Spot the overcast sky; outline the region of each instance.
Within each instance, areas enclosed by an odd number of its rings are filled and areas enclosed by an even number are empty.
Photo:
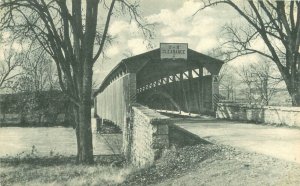
[[[201,6],[201,0],[140,0],[140,9],[143,17],[150,23],[155,23],[156,25],[153,30],[154,34],[154,38],[150,43],[155,47],[151,48],[147,48],[148,44],[144,37],[139,31],[135,22],[131,22],[122,15],[112,19],[109,30],[109,32],[114,38],[113,42],[105,51],[107,58],[100,58],[94,67],[94,80],[98,83],[100,83],[113,67],[119,63],[123,59],[131,55],[135,55],[158,48],[161,42],[170,42],[174,43],[178,42],[183,43],[188,43],[189,48],[205,54],[217,47],[224,42],[224,37],[222,34],[222,27],[227,23],[235,22],[236,23],[241,21],[241,18],[232,8],[222,5],[207,8],[194,16],[193,15]],[[241,61],[256,61],[255,57],[247,57],[249,56],[239,59]],[[98,23],[101,27],[103,19],[99,19]],[[4,52],[0,52],[0,59],[4,57]],[[16,44],[15,49],[21,48]],[[256,44],[256,46],[261,46],[264,44]],[[0,51],[4,51],[3,46]],[[4,35],[4,41],[6,36]]]
[[[227,7],[221,6],[206,9],[200,12],[195,16],[192,15],[201,7],[201,0],[140,0],[140,7],[141,15],[150,23],[155,23],[156,25],[153,30],[154,34],[154,38],[150,43],[155,47],[151,48],[147,48],[148,44],[144,37],[138,29],[136,24],[133,20],[131,23],[127,17],[120,15],[117,17],[113,17],[110,25],[109,32],[114,38],[113,42],[105,51],[106,58],[99,58],[94,67],[94,80],[99,84],[110,71],[116,65],[123,59],[131,55],[135,55],[158,48],[161,42],[170,42],[174,43],[179,42],[184,43],[188,43],[189,48],[205,54],[219,45],[222,41],[222,37],[220,37],[220,32],[222,27],[225,23],[229,23],[240,18],[233,10]],[[0,60],[3,60],[5,54],[9,47],[2,45],[0,49]],[[12,48],[15,50],[21,50],[20,44],[15,43]],[[4,41],[11,35],[7,32],[2,34],[3,39]],[[98,23],[99,27],[103,26],[103,18],[99,18]]]
[[[222,42],[221,29],[224,24],[232,22],[240,18],[235,11],[228,7],[221,6],[217,6],[203,10],[195,16],[192,15],[201,7],[201,2],[198,0],[142,0],[140,6],[142,14],[149,23],[155,23],[156,25],[154,31],[155,37],[151,42],[154,47],[154,49],[159,47],[159,42],[177,42],[188,43],[189,48],[190,48],[204,54],[217,47]],[[107,48],[106,54],[109,59],[99,59],[99,61],[94,68],[95,80],[100,81],[112,68],[129,54],[136,55],[153,49],[148,48],[147,47],[147,43],[141,34],[137,30],[136,24],[133,22],[129,23],[128,20],[124,20],[119,18],[111,22],[109,32],[115,39],[112,45]]]

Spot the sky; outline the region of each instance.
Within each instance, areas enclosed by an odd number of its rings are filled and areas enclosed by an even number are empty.
[[[94,66],[94,81],[99,85],[112,68],[118,64],[121,60],[130,56],[139,54],[158,48],[161,42],[182,43],[188,43],[189,48],[201,53],[207,54],[219,46],[226,41],[222,32],[222,28],[225,24],[236,23],[240,23],[243,19],[231,7],[220,5],[206,8],[195,15],[194,14],[202,5],[201,0],[140,0],[140,9],[142,17],[144,17],[147,22],[156,25],[153,29],[154,38],[149,41],[144,38],[134,21],[129,21],[128,16],[119,15],[112,18],[109,29],[109,34],[114,38],[112,43],[105,48],[105,58],[100,57]],[[260,59],[256,56],[246,56],[232,62],[233,63],[241,64],[240,61],[257,61]],[[0,60],[4,58],[5,49],[1,46],[0,53]],[[99,19],[98,22],[99,27],[103,25],[102,21],[106,19]],[[264,47],[264,43],[255,43],[255,46]],[[19,46],[16,43],[13,49],[18,50]],[[8,37],[4,33],[3,38]],[[153,47],[149,48],[149,42]]]
[[[219,6],[210,7],[198,13],[194,17],[193,15],[202,5],[200,0],[141,0],[140,5],[142,16],[148,21],[146,22],[156,24],[153,30],[154,34],[154,39],[150,41],[154,48],[147,48],[148,43],[138,29],[135,23],[119,17],[112,20],[109,30],[109,33],[115,38],[112,44],[106,49],[105,54],[108,57],[104,59],[99,59],[94,68],[94,79],[99,83],[111,69],[127,56],[139,54],[159,47],[160,42],[170,42],[174,43],[178,42],[183,43],[188,43],[188,47],[201,53],[207,54],[213,49],[219,46],[225,40],[222,37],[222,27],[227,23],[238,21],[241,19],[236,12],[229,7],[219,5]]]

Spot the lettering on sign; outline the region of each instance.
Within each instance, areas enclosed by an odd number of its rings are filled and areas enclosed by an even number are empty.
[[[161,43],[160,46],[160,53],[161,59],[187,59],[187,54],[188,44],[186,43]]]

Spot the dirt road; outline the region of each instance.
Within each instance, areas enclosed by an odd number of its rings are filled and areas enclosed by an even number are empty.
[[[217,143],[228,145],[235,147],[240,148],[247,151],[260,153],[263,154],[288,161],[295,162],[300,164],[300,129],[262,125],[253,124],[247,123],[235,122],[213,119],[208,119],[194,118],[188,119],[174,119],[175,124],[207,140],[212,142]]]

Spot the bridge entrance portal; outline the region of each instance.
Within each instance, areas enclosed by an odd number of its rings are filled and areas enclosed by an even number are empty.
[[[208,56],[188,48],[187,44],[183,43],[163,43],[160,48],[138,55],[130,57],[121,61],[106,77],[100,87],[95,94],[97,107],[96,114],[100,117],[112,121],[117,124],[122,128],[128,114],[131,105],[136,102],[148,106],[153,109],[182,111],[192,113],[197,113],[214,114],[218,100],[219,89],[218,84],[218,74],[223,63],[222,61]]]

